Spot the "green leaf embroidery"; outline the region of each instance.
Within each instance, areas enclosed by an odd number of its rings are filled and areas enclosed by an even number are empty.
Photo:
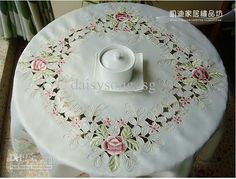
[[[102,144],[100,143],[102,143],[104,139],[103,136],[99,135],[94,137],[93,138],[91,142],[91,145],[98,146]]]
[[[131,128],[128,126],[124,128],[121,133],[122,138],[126,140],[127,139],[132,138],[132,135]]]
[[[47,59],[48,62],[56,62],[60,60],[61,59],[55,56],[48,56]]]
[[[132,21],[134,23],[138,21],[139,19],[140,18],[136,16],[134,17],[133,17],[129,20]]]
[[[116,20],[112,19],[111,22],[111,24],[112,28],[116,27],[118,23]]]
[[[210,72],[209,75],[211,78],[215,78],[219,79],[224,77],[224,75],[222,73],[218,72]]]
[[[42,50],[41,55],[43,58],[47,58],[49,56],[47,52],[43,51]]]
[[[196,83],[196,79],[190,78],[186,78],[188,79],[183,80],[183,83],[189,86],[194,85],[192,84]]]
[[[193,90],[195,93],[200,95],[201,94],[205,91],[197,88],[195,89],[194,87]]]
[[[196,68],[200,66],[202,62],[198,59],[196,61],[195,59],[192,63],[192,65],[195,69]]]
[[[42,52],[41,55],[41,57],[48,61],[49,62],[56,62],[60,60],[60,58],[56,56],[53,56],[46,52]]]
[[[133,28],[134,24],[130,21],[128,21],[127,24],[128,28],[131,29]]]
[[[51,83],[55,81],[55,78],[54,77],[50,75],[45,75],[44,73],[44,79],[45,77],[46,81]]]
[[[195,84],[198,89],[203,90],[207,90],[207,86],[203,83],[199,81]]]
[[[108,134],[106,126],[102,125],[101,124],[98,128],[98,133],[104,137],[105,139],[108,135]]]
[[[176,59],[172,58],[170,59],[162,59],[157,61],[157,64],[166,64],[171,65],[176,63]]]
[[[109,161],[109,167],[112,172],[116,171],[119,167],[120,163],[119,158],[117,155],[115,155],[111,157]]]
[[[111,15],[107,15],[106,18],[109,22],[110,21],[114,19],[113,18]]]
[[[30,67],[30,63],[28,62],[23,61],[18,63],[21,68],[29,68]]]
[[[127,8],[126,7],[122,7],[120,10],[120,12],[122,12],[126,13],[127,12]]]
[[[47,69],[43,71],[43,74],[46,76],[52,76],[56,74],[51,70]]]
[[[33,81],[40,80],[38,79],[42,78],[42,73],[40,72],[36,72],[33,76],[33,78],[32,76]]]
[[[195,68],[193,67],[192,63],[185,63],[181,64],[178,66],[187,70],[191,70]]]
[[[127,145],[129,149],[137,151],[139,148],[138,142],[132,139],[126,139]]]

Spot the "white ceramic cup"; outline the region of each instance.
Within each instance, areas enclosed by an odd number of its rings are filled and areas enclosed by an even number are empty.
[[[100,70],[102,80],[107,83],[122,84],[126,83],[130,81],[132,77],[134,65],[135,63],[135,54],[128,47],[121,45],[112,45],[108,47],[103,49],[98,55],[98,63]]]

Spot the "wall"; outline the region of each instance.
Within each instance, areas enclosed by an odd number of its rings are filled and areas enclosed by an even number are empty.
[[[82,1],[51,1],[52,8],[54,13],[55,18],[56,18],[67,13],[71,11],[82,7]]]

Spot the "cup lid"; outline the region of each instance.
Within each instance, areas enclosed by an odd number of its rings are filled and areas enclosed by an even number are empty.
[[[124,46],[112,46],[114,47],[109,47],[104,50],[100,57],[100,60],[103,66],[108,69],[114,71],[123,71],[129,69],[134,63],[134,56],[132,51],[128,48]]]

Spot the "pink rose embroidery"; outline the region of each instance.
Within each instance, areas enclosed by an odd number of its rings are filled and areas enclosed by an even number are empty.
[[[33,72],[35,72],[44,71],[47,67],[47,61],[44,60],[44,59],[37,57],[39,58],[35,58],[31,63],[31,68]]]
[[[118,12],[118,13],[114,15],[114,17],[117,21],[122,22],[124,22],[130,19],[130,17],[127,13],[123,12]]]
[[[207,71],[202,67],[199,67],[195,69],[192,71],[192,76],[196,79],[202,81],[207,81],[209,77],[209,75]]]
[[[121,137],[119,136],[113,137],[115,136],[110,136],[101,144],[103,145],[101,145],[103,149],[111,155],[117,155],[123,153],[126,149],[125,144],[123,142]]]

